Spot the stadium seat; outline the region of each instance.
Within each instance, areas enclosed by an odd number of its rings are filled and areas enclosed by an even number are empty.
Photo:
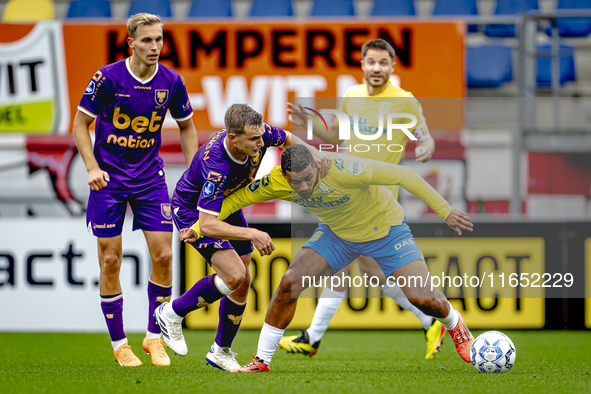
[[[55,10],[53,2],[50,0],[9,0],[5,6],[2,20],[5,22],[36,22],[42,20],[50,20],[55,18]]]
[[[393,16],[415,16],[416,14],[414,0],[375,0],[372,10],[371,15],[372,17]]]
[[[537,47],[537,65],[538,69],[537,74],[537,84],[540,86],[550,86],[552,81],[551,77],[552,71],[551,59],[552,49],[551,44],[544,44]],[[561,43],[559,52],[560,60],[560,84],[562,85],[567,82],[576,80],[574,53],[574,48],[568,45],[562,44]]]
[[[537,0],[497,0],[497,2],[494,15],[515,15],[532,10],[538,10],[539,8]],[[511,24],[491,24],[486,27],[484,33],[490,37],[516,37],[515,29],[515,25]]]
[[[66,18],[111,18],[111,9],[110,2],[106,0],[74,0],[70,2]]]
[[[582,17],[578,18],[557,18],[559,33],[560,36],[565,37],[583,37],[588,36],[591,32],[591,18],[587,17]],[[558,0],[556,8],[558,10],[591,9],[591,0]],[[546,33],[551,36],[551,28],[547,28]]]
[[[478,10],[476,0],[435,0],[432,15],[435,16],[450,16],[473,15],[478,15]],[[472,24],[468,26],[468,32],[478,32],[478,26]]]
[[[354,8],[352,0],[315,0],[313,6],[311,13],[311,17],[334,17],[353,16],[355,15]]]
[[[513,80],[513,69],[511,48],[504,45],[486,45],[470,48],[467,51],[467,84],[469,88],[491,88],[498,87],[504,83]]]
[[[148,13],[160,16],[162,18],[171,18],[172,14],[170,2],[167,0],[133,0],[130,4],[128,15],[130,17],[133,15],[140,13]]]
[[[250,12],[250,17],[284,17],[293,16],[292,4],[292,0],[254,0]]]
[[[187,16],[190,18],[227,18],[232,17],[232,13],[231,0],[218,0],[214,1],[208,0],[193,0],[190,7],[189,12]]]

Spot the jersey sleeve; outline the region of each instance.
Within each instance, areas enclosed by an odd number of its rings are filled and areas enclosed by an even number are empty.
[[[370,164],[372,168],[371,184],[378,185],[399,185],[409,192],[422,200],[445,221],[452,209],[448,202],[431,186],[421,177],[414,171],[406,167],[393,164],[375,161],[372,160]]]
[[[100,113],[103,107],[107,102],[110,89],[109,88],[109,81],[107,77],[105,68],[102,68],[97,71],[91,79],[82,97],[77,109],[95,119]]]
[[[416,137],[419,143],[431,137],[427,126],[422,107],[419,101],[415,98],[411,97],[406,107],[408,112],[414,115],[417,119],[417,123],[414,129],[411,130],[412,134]]]
[[[252,182],[247,186],[235,192],[224,200],[219,214],[217,218],[220,220],[224,220],[233,213],[245,207],[259,202],[263,202],[275,199],[279,199],[291,201],[291,188],[281,173],[279,165],[268,174],[259,179]],[[200,236],[199,225],[198,221],[190,227]]]
[[[169,106],[169,110],[172,117],[177,121],[184,121],[190,119],[193,115],[193,111],[187,91],[183,80],[181,76],[177,74],[175,80],[174,85],[172,90],[171,101]]]
[[[265,146],[270,147],[270,146],[275,147],[280,147],[285,143],[287,136],[289,132],[277,127],[264,123],[265,131],[262,138],[264,142]]]
[[[220,214],[224,199],[226,184],[229,172],[229,168],[225,168],[220,162],[220,168],[203,167],[201,171],[202,171],[201,175],[204,180],[197,205],[197,209],[201,212],[207,213],[216,216]]]

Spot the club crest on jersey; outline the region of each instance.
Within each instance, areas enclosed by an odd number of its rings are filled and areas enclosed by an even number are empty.
[[[319,186],[318,186],[321,193],[326,194],[327,194],[333,191],[332,190],[322,179],[319,183]]]
[[[256,155],[258,156],[251,157],[251,160],[253,165],[257,165],[259,162],[261,157],[261,153],[260,152]]]
[[[168,99],[169,91],[168,90],[164,90],[158,89],[156,90],[155,91],[155,98],[156,104],[160,106],[164,105],[167,101]]]
[[[204,184],[203,189],[203,195],[206,197],[208,197],[214,194],[215,190],[215,186],[214,185],[211,181],[208,181]]]
[[[95,89],[96,86],[94,81],[91,80],[85,91],[84,95],[90,95],[94,93]]]
[[[172,215],[171,204],[165,203],[166,204],[161,204],[161,212],[164,218],[168,219],[168,220],[172,219]]]

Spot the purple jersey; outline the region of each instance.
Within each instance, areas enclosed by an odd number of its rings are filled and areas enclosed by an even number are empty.
[[[287,132],[279,128],[265,124],[265,132],[262,137],[264,144],[256,157],[247,156],[246,160],[240,162],[230,154],[225,144],[226,130],[224,129],[214,134],[205,145],[201,146],[192,161],[191,165],[183,174],[178,182],[174,192],[172,202],[173,208],[178,217],[183,217],[183,225],[192,225],[198,218],[198,210],[215,215],[219,214],[224,198],[253,181],[268,147],[272,146],[277,147],[283,145],[286,139]],[[183,210],[182,214],[177,211]]]
[[[144,81],[132,72],[129,58],[101,68],[92,78],[77,109],[96,119],[94,153],[100,168],[110,174],[109,187],[136,187],[149,183],[163,167],[163,162],[158,153],[161,143],[161,128],[168,108],[176,121],[188,120],[193,114],[186,89],[179,74],[160,64],[156,65],[154,73]]]

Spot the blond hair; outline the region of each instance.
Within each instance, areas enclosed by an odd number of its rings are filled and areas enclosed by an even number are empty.
[[[159,16],[147,13],[140,13],[130,17],[127,22],[127,28],[129,36],[134,40],[138,28],[142,26],[147,26],[152,25],[158,23],[163,26],[162,22]]]

